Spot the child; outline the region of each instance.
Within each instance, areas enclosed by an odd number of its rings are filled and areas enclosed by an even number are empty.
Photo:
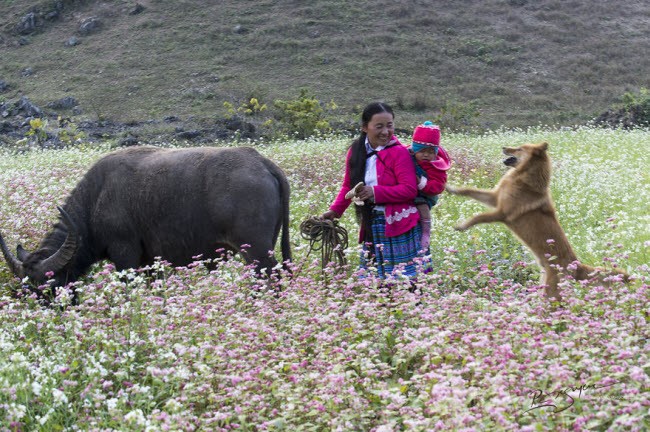
[[[440,128],[428,121],[417,126],[413,132],[412,143],[408,148],[414,160],[418,182],[419,193],[415,201],[420,217],[420,222],[422,230],[421,249],[426,251],[429,247],[431,226],[431,207],[436,204],[439,194],[444,191],[447,178],[447,171],[452,163],[447,153],[440,145]]]

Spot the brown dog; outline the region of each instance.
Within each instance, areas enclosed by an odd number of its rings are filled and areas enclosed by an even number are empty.
[[[447,186],[446,190],[451,193],[470,197],[496,209],[476,215],[455,228],[463,231],[478,223],[502,222],[533,252],[542,271],[541,284],[546,285],[546,295],[560,301],[561,297],[557,286],[559,281],[559,272],[564,271],[578,280],[584,280],[596,275],[600,270],[577,262],[577,257],[559,223],[550,193],[551,162],[547,152],[548,144],[544,142],[539,144],[526,144],[516,148],[503,147],[503,153],[509,156],[504,160],[505,164],[512,167],[492,190],[486,190],[471,188],[458,188]],[[597,276],[602,281],[607,275],[621,274],[626,282],[629,276],[623,272],[614,271]]]

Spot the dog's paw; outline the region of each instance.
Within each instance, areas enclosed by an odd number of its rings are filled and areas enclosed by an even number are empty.
[[[455,230],[461,232],[465,231],[469,228],[468,227],[462,224],[454,227]]]
[[[453,194],[457,194],[458,193],[458,189],[452,186],[447,185],[445,188],[445,190],[449,193]]]

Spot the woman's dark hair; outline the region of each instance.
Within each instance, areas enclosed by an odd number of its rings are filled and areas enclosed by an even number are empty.
[[[350,186],[353,187],[360,182],[365,181],[365,174],[367,154],[365,145],[366,137],[366,133],[362,130],[360,136],[351,143],[350,150],[349,166],[350,174]],[[363,111],[361,117],[361,126],[367,126],[375,114],[382,113],[389,113],[394,119],[394,113],[392,107],[385,103],[379,102],[375,102],[366,106]],[[356,215],[359,220],[365,222],[366,228],[369,228],[371,206],[366,205],[364,206],[355,206]],[[366,239],[370,238],[367,234]]]

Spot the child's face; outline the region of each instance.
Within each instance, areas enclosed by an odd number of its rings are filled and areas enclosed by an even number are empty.
[[[427,147],[415,153],[415,157],[417,161],[431,161],[435,160],[437,156],[436,153],[435,149],[431,147]]]

